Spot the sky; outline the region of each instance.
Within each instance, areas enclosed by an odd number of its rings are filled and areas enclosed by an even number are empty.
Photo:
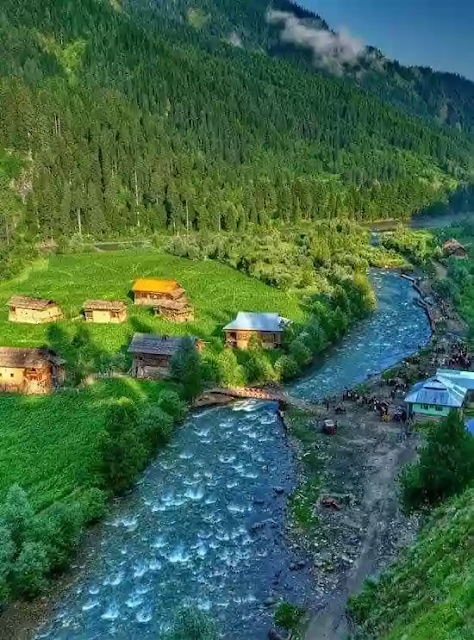
[[[430,66],[436,70],[455,72],[474,80],[474,0],[299,0],[298,4],[308,7],[323,17],[333,29],[347,28],[351,34],[363,40],[365,44],[376,46],[389,58],[398,60],[404,64]]]

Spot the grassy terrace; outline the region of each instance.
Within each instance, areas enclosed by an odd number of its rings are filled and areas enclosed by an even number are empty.
[[[119,353],[124,362],[129,340],[134,331],[195,334],[210,342],[221,340],[221,327],[240,310],[276,311],[295,320],[304,319],[297,297],[269,287],[230,268],[212,261],[194,262],[149,250],[53,256],[36,264],[16,280],[0,283],[0,341],[3,346],[35,346],[47,344],[57,349],[67,359],[70,368],[77,358],[77,333],[83,331],[81,353],[93,369],[107,369]],[[0,501],[11,484],[18,482],[28,491],[36,508],[43,508],[56,500],[80,493],[90,479],[89,471],[95,460],[97,439],[100,432],[106,407],[112,399],[125,395],[145,404],[157,399],[165,383],[141,382],[128,378],[99,381],[81,390],[70,388],[49,397],[0,396],[0,427],[2,438],[0,453]],[[127,295],[136,276],[158,276],[175,278],[183,284],[195,309],[195,321],[185,325],[173,324],[154,317],[149,309],[133,307]],[[51,298],[59,302],[67,318],[56,325],[25,325],[8,323],[5,303],[13,293]],[[122,325],[103,325],[85,324],[80,317],[81,304],[88,298],[113,298],[129,300],[129,321]]]

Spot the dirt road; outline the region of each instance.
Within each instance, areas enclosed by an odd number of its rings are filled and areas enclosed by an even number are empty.
[[[351,403],[344,418],[339,417],[341,426],[337,435],[320,440],[319,451],[325,462],[324,494],[339,497],[342,507],[339,511],[319,506],[320,534],[312,550],[316,568],[319,600],[324,604],[311,621],[305,640],[346,640],[350,630],[346,612],[348,597],[360,589],[366,577],[377,572],[393,558],[398,550],[412,539],[416,530],[416,522],[401,513],[398,498],[398,476],[403,466],[416,457],[417,435],[406,437],[402,426],[397,423],[385,423],[368,408],[360,408]]]

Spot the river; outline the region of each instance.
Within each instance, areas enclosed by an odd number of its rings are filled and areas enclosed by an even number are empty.
[[[90,543],[82,567],[76,567],[76,578],[54,610],[51,621],[35,635],[37,639],[60,640],[136,640],[144,638],[159,640],[169,627],[175,610],[184,603],[197,606],[218,621],[221,630],[229,640],[264,640],[271,622],[272,609],[264,604],[268,598],[312,604],[312,580],[306,557],[283,537],[286,501],[296,482],[295,463],[273,403],[241,402],[232,406],[206,410],[190,417],[180,430],[173,443],[151,464],[134,491],[127,497],[117,502],[98,536]],[[353,386],[414,352],[429,339],[430,329],[423,310],[414,303],[415,295],[409,282],[392,273],[377,272],[372,277],[378,300],[377,311],[351,331],[338,347],[331,350],[322,364],[316,366],[301,380],[291,386],[290,391],[308,399],[317,399]],[[305,566],[297,572],[289,567],[298,563]]]

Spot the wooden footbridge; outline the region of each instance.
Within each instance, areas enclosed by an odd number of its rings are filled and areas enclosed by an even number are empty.
[[[206,392],[202,397],[202,401],[198,404],[204,404],[206,398],[209,404],[212,404],[212,398],[217,399],[217,397],[222,396],[232,399],[253,399],[272,402],[277,402],[281,408],[290,407],[305,411],[312,411],[314,412],[318,410],[318,405],[310,403],[306,401],[288,394],[284,391],[280,389],[269,389],[248,387],[242,388],[214,388]]]

